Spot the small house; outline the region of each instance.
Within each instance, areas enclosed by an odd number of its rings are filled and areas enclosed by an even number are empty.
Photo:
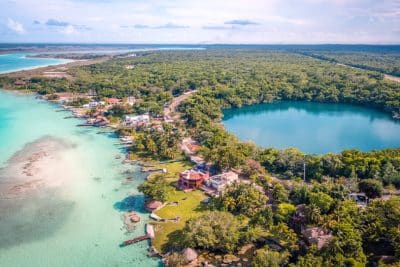
[[[230,185],[234,183],[239,180],[238,174],[232,171],[228,171],[230,172],[226,172],[210,177],[206,182],[207,186],[208,186],[218,191],[222,191],[225,187]]]
[[[144,114],[142,115],[135,115],[133,116],[129,115],[125,116],[124,121],[125,125],[130,126],[137,126],[144,125],[150,122],[150,117],[148,114]]]
[[[14,85],[18,86],[22,86],[26,84],[26,82],[22,80],[16,80],[14,83]]]
[[[204,181],[205,180],[209,178],[209,173],[194,169],[190,169],[179,173],[178,187],[183,190],[190,190],[198,188]]]

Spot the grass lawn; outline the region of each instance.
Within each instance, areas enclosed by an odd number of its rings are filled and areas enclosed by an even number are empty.
[[[187,161],[177,161],[179,162],[163,163],[156,163],[151,165],[153,166],[149,169],[163,169],[163,168],[167,169],[167,174],[166,172],[165,177],[167,181],[172,183],[177,181],[179,176],[179,172],[192,168],[194,166],[191,162]],[[159,174],[159,172],[156,172],[149,175],[150,180],[152,176],[156,174]]]
[[[172,194],[169,195],[168,201],[174,201],[178,202],[178,206],[166,206],[156,212],[157,215],[163,218],[174,218],[178,216],[181,218],[179,222],[166,222],[154,223],[156,227],[155,239],[153,240],[153,244],[158,251],[165,252],[166,247],[165,246],[169,238],[168,236],[175,231],[183,228],[187,220],[195,217],[201,215],[203,211],[202,208],[201,201],[207,197],[204,193],[198,190],[185,193],[185,192],[175,189]]]
[[[176,188],[175,185],[179,176],[179,172],[193,167],[193,163],[186,161],[179,161],[181,162],[162,163],[158,163],[151,167],[155,169],[166,168],[167,172],[165,175],[166,180],[170,183],[171,190],[169,194],[167,202],[178,202],[178,206],[166,206],[156,212],[155,213],[162,218],[174,218],[179,216],[181,218],[179,222],[154,222],[155,226],[155,239],[153,240],[153,244],[158,251],[165,252],[165,246],[169,238],[169,235],[175,231],[183,228],[187,220],[200,215],[202,211],[201,201],[207,197],[203,192],[197,190],[186,193]],[[154,175],[158,173],[150,174],[150,180],[152,175]]]

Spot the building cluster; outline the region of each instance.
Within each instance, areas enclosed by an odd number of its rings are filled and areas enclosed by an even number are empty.
[[[202,166],[198,166],[192,169],[186,170],[179,173],[179,179],[177,184],[180,189],[185,191],[192,190],[199,188],[207,194],[212,195],[216,195],[223,191],[225,187],[233,184],[239,181],[238,174],[232,171],[223,172],[219,174],[214,175],[210,175],[209,168]]]
[[[84,118],[87,119],[86,123],[80,125],[82,126],[86,125],[101,126],[106,126],[110,124],[110,120],[106,118],[107,114],[112,114],[112,108],[117,105],[132,106],[136,103],[136,98],[133,96],[129,96],[123,99],[115,98],[104,98],[100,100],[96,99],[94,94],[73,93],[67,92],[69,93],[59,93],[53,94],[54,100],[59,102],[68,107],[75,101],[79,99],[89,99],[89,101],[81,106],[73,109],[76,117]],[[122,120],[122,126],[129,127],[138,127],[149,126],[152,120],[149,114],[143,114],[141,115],[126,115]],[[154,122],[152,127],[159,130],[162,130],[161,123]]]
[[[209,195],[214,195],[218,194],[223,191],[225,187],[231,185],[239,180],[238,174],[232,171],[228,171],[213,175],[210,174],[210,168],[205,162],[203,158],[197,154],[201,147],[198,142],[191,138],[184,138],[181,143],[181,148],[184,153],[196,166],[195,168],[181,172],[179,175],[178,186],[180,189],[185,191],[199,188]]]

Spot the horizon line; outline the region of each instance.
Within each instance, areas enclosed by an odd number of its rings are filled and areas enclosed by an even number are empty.
[[[60,45],[173,45],[204,46],[220,45],[235,46],[246,45],[250,46],[273,45],[299,45],[297,46],[304,45],[350,45],[355,46],[359,45],[370,46],[400,46],[400,42],[398,43],[333,43],[329,42],[325,43],[140,43],[118,42],[113,43],[103,42],[53,42],[1,42],[0,40],[0,45],[9,44],[7,45],[20,44],[26,45],[30,44],[34,45],[37,44]]]

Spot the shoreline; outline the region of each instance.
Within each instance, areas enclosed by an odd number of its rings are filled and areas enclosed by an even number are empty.
[[[53,72],[58,73],[64,72],[66,78],[73,79],[72,76],[65,72],[70,68],[88,65],[92,64],[101,63],[109,59],[110,58],[99,58],[101,59],[87,60],[69,60],[70,62],[45,66],[35,67],[29,69],[17,70],[9,72],[4,73],[0,73],[0,77],[7,77],[23,79],[28,79],[34,77],[45,77]]]
[[[83,120],[85,119],[77,115],[74,107],[67,107],[55,101],[48,100],[37,93],[31,91],[11,90],[0,88],[2,91],[17,95],[29,95],[35,98],[38,98],[47,102],[45,103],[52,105],[53,112],[61,111],[68,112],[72,115],[63,119],[72,118],[79,120]],[[59,187],[59,185],[47,185],[43,179],[37,179],[31,182],[28,181],[20,184],[13,187],[13,192],[18,193],[31,190],[31,191],[35,192],[42,189]],[[129,159],[129,154],[125,148],[120,152],[124,155],[119,164],[122,166],[131,165],[135,165],[139,167],[141,172],[146,174],[146,180],[148,175],[153,172],[143,169],[147,166],[154,165],[154,162],[150,162],[143,158],[139,158],[134,160]],[[42,160],[45,162],[41,164],[43,170],[47,169],[42,166],[44,164],[48,163],[48,159],[46,162],[46,157],[48,157],[48,152],[39,153],[39,159],[32,158],[24,167],[24,174],[29,178],[35,177],[37,174],[37,170],[31,166],[33,164]],[[147,246],[148,256],[154,258],[160,258],[163,256],[157,252],[151,244]],[[104,132],[100,130],[97,134],[110,132],[115,133],[115,128],[109,125],[97,128],[107,129]],[[125,145],[119,137],[114,137],[119,145],[123,146]],[[24,71],[18,72],[18,75],[22,75],[27,72],[31,72],[33,70],[26,70]],[[44,67],[39,70],[46,70],[53,67]],[[145,204],[138,210],[145,209]],[[97,127],[94,125],[90,125],[91,128]],[[75,128],[79,126],[79,124],[75,124]],[[10,200],[14,198],[4,198]],[[128,196],[132,196],[130,193]],[[124,223],[122,220],[122,226]],[[125,240],[121,240],[122,243]],[[90,64],[92,64],[91,60]]]

